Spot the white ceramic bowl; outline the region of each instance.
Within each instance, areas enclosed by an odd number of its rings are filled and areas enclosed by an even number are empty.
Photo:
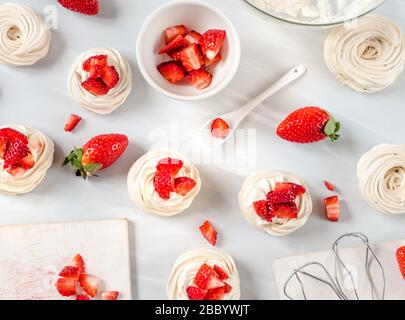
[[[213,6],[204,2],[197,0],[178,0],[165,5],[159,8],[148,17],[141,29],[138,36],[137,45],[137,55],[138,65],[144,77],[149,84],[158,91],[172,98],[180,100],[201,100],[212,96],[218,93],[222,90],[230,83],[236,72],[239,66],[241,53],[241,47],[239,37],[233,24],[223,13]],[[223,60],[219,63],[207,69],[213,73],[213,80],[211,85],[207,88],[203,90],[198,90],[185,82],[178,84],[172,84],[165,79],[156,68],[160,63],[171,60],[169,56],[165,55],[159,55],[158,51],[165,46],[163,33],[166,28],[171,26],[183,24],[191,30],[195,30],[202,33],[210,29],[222,29],[227,31],[227,37],[222,48],[221,53]]]

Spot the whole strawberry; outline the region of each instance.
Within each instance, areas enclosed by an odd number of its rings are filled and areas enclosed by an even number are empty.
[[[281,123],[277,129],[277,135],[283,139],[291,142],[300,143],[312,143],[321,141],[329,137],[333,141],[338,140],[340,136],[338,133],[342,125],[338,122],[326,111],[318,107],[306,107],[295,111],[291,114]]]
[[[88,15],[97,15],[99,11],[99,5],[98,0],[58,0],[58,1],[61,5],[69,10],[83,14]]]
[[[81,148],[76,148],[69,153],[69,154],[65,159],[63,166],[65,166],[70,163],[73,168],[76,175],[85,179],[89,176],[94,176],[96,172],[103,170],[107,168],[117,161],[120,156],[124,153],[128,146],[129,142],[127,136],[119,134],[107,134],[94,137]]]

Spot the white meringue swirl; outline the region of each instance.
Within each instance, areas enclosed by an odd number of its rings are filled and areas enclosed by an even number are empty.
[[[157,149],[148,153],[136,161],[129,173],[127,182],[129,195],[136,204],[145,211],[154,214],[165,217],[171,217],[179,214],[191,206],[192,202],[199,192],[201,188],[201,181],[198,170],[189,160],[182,155],[172,150]],[[168,157],[183,161],[184,165],[177,177],[188,177],[192,179],[197,183],[195,187],[187,196],[181,196],[173,192],[169,200],[162,199],[155,190],[153,181],[157,170],[156,168],[159,161]]]
[[[240,288],[240,281],[239,274],[232,257],[225,253],[215,249],[199,249],[197,250],[189,251],[178,258],[173,267],[167,286],[167,293],[170,300],[189,300],[186,289],[190,286],[195,286],[194,281],[196,275],[201,266],[205,263],[212,267],[216,265],[222,268],[229,276],[229,279],[225,281],[232,287],[232,291],[225,296],[223,300],[239,300],[241,295]]]
[[[28,6],[10,3],[0,5],[0,63],[5,65],[20,66],[33,65],[48,54],[51,38],[51,31],[44,21],[41,16],[36,13]]]
[[[239,204],[245,218],[249,223],[273,236],[286,236],[302,227],[307,221],[312,212],[313,206],[309,190],[302,181],[293,175],[285,172],[280,172],[264,170],[251,174],[245,181],[239,195]],[[296,202],[298,209],[298,218],[290,220],[274,218],[272,222],[265,221],[258,216],[255,211],[253,205],[254,202],[266,199],[267,194],[274,189],[277,182],[292,182],[304,186],[307,192],[302,196],[297,198]]]
[[[37,130],[24,126],[18,125],[11,125],[9,126],[1,126],[0,128],[12,128],[22,133],[28,137],[29,147],[34,159],[35,163],[34,167],[19,176],[13,176],[4,169],[4,161],[0,159],[0,193],[7,195],[15,195],[29,193],[41,183],[45,176],[47,171],[50,167],[52,165],[54,152],[54,145],[53,141],[41,132]]]
[[[390,215],[394,215],[405,214],[405,145],[382,144],[377,146],[362,156],[358,164],[357,171],[358,182],[360,191],[363,197],[370,206],[380,212]]]
[[[78,56],[71,68],[68,78],[68,91],[74,101],[83,107],[98,114],[106,115],[111,113],[121,106],[126,100],[132,89],[132,73],[130,64],[116,49],[108,48],[96,48],[85,52]],[[104,96],[95,96],[81,86],[82,82],[88,79],[88,73],[83,70],[83,64],[88,58],[99,55],[107,55],[108,59],[108,65],[114,66],[119,75],[119,83]]]
[[[325,42],[324,53],[325,60],[329,69],[342,83],[359,92],[364,93],[373,93],[384,89],[393,84],[404,69],[405,63],[405,38],[399,27],[392,21],[384,17],[373,15],[369,15],[353,23],[353,27],[346,27],[344,26],[336,28],[332,31]]]

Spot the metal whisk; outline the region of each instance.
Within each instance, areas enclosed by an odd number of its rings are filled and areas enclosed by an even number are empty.
[[[356,284],[355,279],[351,271],[343,261],[339,252],[340,245],[343,240],[350,238],[360,240],[365,247],[366,252],[365,265],[365,269],[370,286],[373,300],[379,299],[384,300],[386,292],[386,278],[384,268],[372,247],[366,235],[359,233],[348,233],[338,238],[333,245],[332,248],[334,254],[335,260],[334,276],[332,276],[325,266],[318,262],[311,262],[304,265],[295,270],[287,280],[284,286],[284,293],[287,298],[291,300],[295,300],[288,292],[289,285],[294,278],[296,279],[301,290],[304,299],[307,300],[307,294],[301,277],[306,276],[328,286],[333,292],[339,300],[351,300],[344,290],[338,272],[344,270],[350,279],[356,300],[360,300],[360,296]],[[381,272],[383,285],[382,286],[381,292],[378,296],[377,288],[374,278],[370,270],[370,266],[373,261],[376,261]],[[324,279],[307,271],[305,271],[311,267],[319,268],[326,276]]]

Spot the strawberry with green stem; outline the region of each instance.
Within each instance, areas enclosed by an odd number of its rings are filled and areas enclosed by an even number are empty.
[[[109,167],[117,161],[119,157],[123,154],[128,147],[129,141],[127,136],[120,134],[107,134],[94,137],[81,148],[74,148],[68,155],[63,163],[63,167],[70,163],[77,177],[82,177],[85,179],[89,176],[96,176],[96,173]]]

